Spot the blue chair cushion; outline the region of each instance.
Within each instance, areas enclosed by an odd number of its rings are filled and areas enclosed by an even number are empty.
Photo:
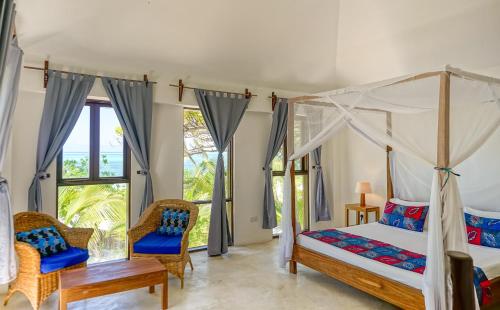
[[[28,231],[20,232],[16,233],[16,239],[19,241],[28,243],[35,248],[36,248],[42,257],[47,257],[67,250],[68,246],[63,238],[54,226],[35,229]]]
[[[153,232],[148,234],[134,244],[133,247],[135,253],[146,254],[180,254],[181,249],[181,245],[182,235],[178,236],[168,235],[164,235]]]
[[[55,254],[50,256],[41,258],[41,273],[45,274],[51,272],[72,266],[78,264],[82,263],[88,260],[89,256],[88,250],[75,247],[69,247],[66,251]]]

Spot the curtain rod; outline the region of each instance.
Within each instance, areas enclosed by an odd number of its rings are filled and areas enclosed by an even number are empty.
[[[80,73],[68,71],[52,69],[50,69],[50,70],[68,74],[80,74],[84,75],[93,76],[97,78],[102,78],[107,76],[90,74]],[[136,82],[144,82],[148,83],[157,84],[157,82],[155,81],[150,81],[147,79],[147,75],[144,75],[144,80],[125,79],[123,78],[115,78],[115,79],[127,81]],[[24,68],[29,69],[43,71],[49,70],[46,68],[37,67],[31,66],[24,66]]]
[[[193,90],[197,88],[186,86],[185,86],[181,79],[179,79],[178,84],[169,84],[170,87],[174,87],[178,88],[178,98],[179,102],[181,102],[183,97],[183,93],[184,89],[189,89]],[[225,92],[245,96],[245,98],[257,97],[257,95],[253,94],[246,88],[244,93],[239,93],[216,90],[206,89],[203,90],[214,92]]]

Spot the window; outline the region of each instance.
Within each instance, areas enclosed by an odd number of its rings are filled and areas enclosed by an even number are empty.
[[[183,199],[197,204],[199,208],[198,221],[190,233],[190,248],[206,247],[208,241],[208,231],[209,227],[213,187],[218,153],[200,111],[196,109],[184,109],[184,162],[183,185]],[[226,205],[230,229],[232,232],[232,179],[231,175],[232,167],[232,142],[223,153],[225,166],[225,179]]]
[[[296,209],[299,222],[303,230],[309,228],[309,220],[308,195],[309,191],[308,182],[308,155],[294,161],[296,194]],[[287,151],[286,138],[280,150],[272,162],[272,171],[273,187],[278,226],[273,229],[273,235],[279,235],[281,232],[281,227],[279,226],[281,222],[281,211],[283,203],[284,179],[286,164],[286,156],[284,155]]]
[[[127,246],[126,233],[128,225],[128,212],[130,169],[130,153],[123,136],[123,131],[111,106],[108,102],[88,101],[84,107],[78,120],[72,132],[65,143],[57,161],[57,177],[58,219],[70,227],[82,227],[93,228],[95,231],[89,243],[90,258],[88,263],[93,263],[127,258]]]

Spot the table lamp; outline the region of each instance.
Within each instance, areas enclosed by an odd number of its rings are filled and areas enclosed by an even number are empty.
[[[357,182],[356,185],[355,192],[358,194],[360,194],[360,205],[361,207],[365,207],[366,206],[365,195],[366,193],[370,193],[373,191],[372,190],[370,182],[364,181],[359,181],[361,182]]]

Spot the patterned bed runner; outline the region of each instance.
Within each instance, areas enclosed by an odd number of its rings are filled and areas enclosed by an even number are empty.
[[[403,269],[422,274],[424,273],[426,261],[426,256],[400,248],[390,244],[360,236],[333,229],[313,231],[301,233],[304,235],[326,243],[350,252],[394,267]],[[478,267],[474,267],[474,283],[478,299],[481,305],[485,305],[489,303],[492,297],[490,287],[491,284],[482,270]]]

